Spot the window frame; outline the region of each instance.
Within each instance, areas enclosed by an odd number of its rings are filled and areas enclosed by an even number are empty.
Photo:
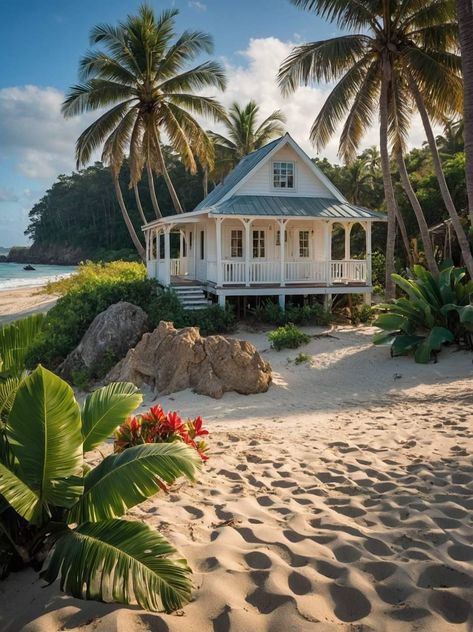
[[[310,259],[310,229],[299,229],[298,234],[298,254],[300,259]],[[305,242],[305,236],[307,236],[306,242],[307,243],[303,243],[302,238]],[[307,252],[307,254],[303,254],[303,252]]]
[[[296,165],[295,161],[285,160],[274,160],[272,163],[271,180],[272,190],[280,192],[291,192],[296,191]],[[292,165],[292,186],[277,186],[275,183],[276,174],[275,171],[277,165],[286,165],[286,170],[288,165]],[[286,172],[283,176],[287,179],[291,175]],[[280,172],[279,177],[281,180],[282,175]]]
[[[233,228],[230,231],[230,258],[235,259],[243,259],[243,229]],[[234,240],[236,240],[236,244],[234,246]],[[233,253],[236,252],[236,254]]]
[[[256,228],[252,230],[251,240],[252,256],[253,260],[258,259],[256,260],[266,259],[266,230],[263,228]],[[256,242],[254,241],[256,236]]]

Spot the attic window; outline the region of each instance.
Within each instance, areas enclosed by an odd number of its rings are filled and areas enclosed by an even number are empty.
[[[279,189],[294,189],[294,163],[292,162],[278,161],[273,163],[273,187]]]

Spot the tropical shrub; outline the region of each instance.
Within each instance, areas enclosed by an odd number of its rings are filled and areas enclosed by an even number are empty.
[[[297,348],[303,344],[307,344],[310,340],[310,336],[302,332],[292,323],[289,323],[269,333],[268,338],[271,344],[271,347],[279,351],[284,348]]]
[[[46,292],[50,294],[64,294],[68,292],[86,290],[101,284],[106,284],[114,281],[121,282],[125,281],[129,282],[142,281],[146,280],[147,276],[146,267],[141,263],[118,260],[106,263],[96,263],[89,261],[81,263],[73,274],[60,280],[49,282],[46,287]]]
[[[312,364],[312,358],[309,354],[301,352],[296,356],[296,357],[294,361],[296,365],[307,364]]]
[[[254,310],[255,318],[260,321],[276,325],[284,325],[290,323],[305,325],[325,326],[331,323],[332,315],[330,311],[325,309],[322,304],[316,303],[309,305],[300,306],[289,304],[284,311],[278,304],[268,300]]]
[[[124,423],[118,428],[115,434],[114,451],[118,453],[133,446],[154,443],[163,443],[182,442],[196,450],[203,462],[209,458],[206,453],[208,449],[206,442],[198,438],[208,435],[208,431],[203,426],[203,419],[199,416],[193,420],[189,419],[184,422],[176,412],[165,413],[159,405],[153,407],[146,413],[128,417]]]
[[[135,385],[124,383],[111,384],[90,394],[80,408],[69,385],[40,365],[20,382],[0,434],[0,568],[5,575],[10,569],[27,565],[42,568],[41,577],[50,583],[60,577],[61,589],[77,598],[133,604],[152,611],[178,609],[191,597],[190,569],[185,561],[175,557],[176,550],[163,536],[147,525],[119,519],[130,509],[182,476],[193,480],[202,462],[195,450],[181,442],[138,445],[121,453],[108,455],[93,469],[86,464],[84,454],[100,445],[143,400]]]
[[[374,344],[391,343],[391,354],[395,356],[413,353],[417,363],[429,363],[433,353],[440,350],[442,344],[454,342],[464,342],[472,349],[473,321],[473,307],[471,300],[473,293],[473,280],[465,280],[465,270],[451,266],[442,269],[437,278],[419,264],[412,269],[412,278],[407,279],[396,274],[392,277],[405,295],[392,303],[376,306],[381,313],[373,324],[383,330],[374,336]]]

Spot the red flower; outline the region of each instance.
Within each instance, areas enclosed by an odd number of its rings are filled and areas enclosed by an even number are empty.
[[[193,424],[194,430],[194,436],[202,436],[207,435],[209,434],[208,430],[203,428],[203,421],[201,416],[199,416],[194,420]]]
[[[174,432],[180,432],[181,428],[182,428],[183,424],[182,420],[176,412],[169,412],[165,423],[168,429]]]

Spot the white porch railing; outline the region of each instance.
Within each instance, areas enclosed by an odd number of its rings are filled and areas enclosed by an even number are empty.
[[[223,271],[223,284],[242,284],[246,282],[246,271],[245,262],[239,261],[233,261],[226,260],[222,261]]]
[[[331,271],[331,279],[332,283],[342,282],[350,282],[365,283],[367,278],[366,273],[366,261],[362,260],[349,260],[347,261],[332,261],[330,265]]]
[[[322,261],[295,261],[293,262],[286,262],[285,267],[285,281],[289,283],[293,282],[298,283],[305,282],[303,281],[318,283],[322,283],[326,282],[327,274],[327,263]]]
[[[188,274],[187,258],[177,259],[171,259],[170,263],[171,265],[171,276],[184,276]]]
[[[252,283],[262,284],[267,283],[280,283],[280,263],[275,261],[252,261],[249,265],[249,269],[250,275],[249,282]]]

